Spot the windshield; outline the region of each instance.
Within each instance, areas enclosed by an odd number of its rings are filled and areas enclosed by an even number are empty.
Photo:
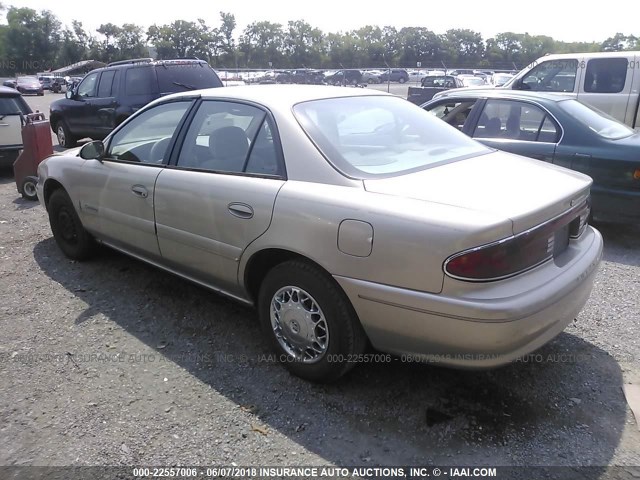
[[[189,90],[203,89],[223,86],[215,71],[207,64],[202,62],[176,63],[167,62],[159,64],[156,68],[158,83],[160,91],[164,93],[171,92],[181,92]]]
[[[418,170],[439,164],[486,153],[488,149],[422,109],[399,97],[385,96],[360,96],[309,101],[294,106],[294,114],[307,134],[323,154],[339,171],[348,176],[361,179],[391,176]]]
[[[605,113],[571,98],[558,103],[562,109],[596,134],[607,139],[621,139],[635,134],[634,130]]]

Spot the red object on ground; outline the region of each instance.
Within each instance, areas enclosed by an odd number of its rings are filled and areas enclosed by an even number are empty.
[[[34,182],[37,182],[37,170],[39,163],[47,157],[53,154],[53,149],[52,140],[49,122],[42,112],[25,115],[22,130],[23,149],[13,165],[15,179],[18,191],[23,197],[33,200],[37,199]]]

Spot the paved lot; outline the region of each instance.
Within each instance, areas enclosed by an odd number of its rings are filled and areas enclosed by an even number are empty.
[[[177,465],[181,464],[296,465],[304,464],[373,465],[640,465],[640,432],[623,395],[622,384],[640,382],[640,227],[600,226],[606,240],[605,255],[591,299],[576,321],[554,341],[524,361],[490,372],[464,372],[400,362],[362,364],[337,384],[320,386],[301,381],[270,360],[252,310],[107,249],[90,263],[69,262],[54,244],[43,207],[18,198],[10,171],[0,174],[0,465],[84,465]],[[29,102],[45,102],[58,96],[49,94]]]

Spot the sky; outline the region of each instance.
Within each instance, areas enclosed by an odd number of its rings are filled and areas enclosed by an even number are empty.
[[[93,30],[103,23],[134,23],[146,27],[153,24],[166,24],[178,19],[193,21],[202,17],[210,27],[220,26],[219,11],[234,13],[237,22],[236,37],[250,22],[266,20],[286,25],[287,21],[302,19],[326,33],[351,30],[367,25],[406,27],[426,27],[440,35],[450,28],[466,28],[480,32],[485,39],[502,32],[528,33],[532,35],[547,35],[562,41],[602,41],[618,32],[640,36],[640,0],[619,0],[613,8],[594,8],[589,4],[574,2],[567,0],[538,0],[531,2],[484,0],[460,0],[452,1],[407,0],[400,3],[387,0],[305,0],[289,1],[267,0],[214,0],[206,3],[198,0],[161,0],[152,2],[131,0],[110,0],[106,2],[54,0],[0,0],[5,5],[51,10],[64,24],[70,25],[73,19],[82,21],[86,30]]]

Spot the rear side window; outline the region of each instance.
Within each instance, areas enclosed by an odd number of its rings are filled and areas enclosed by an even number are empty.
[[[0,97],[0,116],[7,115],[12,115],[20,113],[25,114],[31,113],[30,108],[21,96],[11,96],[7,97]]]
[[[151,67],[145,66],[147,67],[142,67],[130,68],[126,70],[125,81],[125,90],[127,95],[149,95],[154,91],[153,86],[153,72]]]
[[[473,136],[477,138],[500,138],[512,140],[553,143],[557,141],[560,132],[549,116],[547,112],[537,106],[527,103],[514,101],[496,100],[488,100],[479,121]]]
[[[628,60],[625,58],[602,58],[600,59],[593,59],[588,62],[585,76],[584,91],[590,93],[619,93],[624,89],[628,67]]]
[[[179,64],[163,63],[155,67],[157,76],[160,93],[176,92],[217,87],[223,86],[217,75],[209,65],[205,63],[189,63]]]
[[[111,96],[113,80],[115,75],[115,70],[109,71],[104,71],[101,76],[97,97],[103,98]]]

